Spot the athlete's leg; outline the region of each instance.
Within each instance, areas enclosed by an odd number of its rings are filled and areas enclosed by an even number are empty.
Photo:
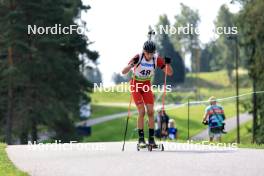
[[[149,128],[154,129],[154,123],[155,125],[154,118],[154,104],[146,104],[148,118],[149,120]]]
[[[149,144],[155,145],[154,134],[154,123],[155,125],[154,118],[154,96],[151,90],[152,89],[146,89],[144,90],[143,88],[143,92],[142,96],[147,109],[148,118],[149,122]],[[149,87],[151,86],[149,85],[148,85]],[[146,91],[147,90],[149,91]]]
[[[140,88],[138,88],[136,83],[132,83],[132,80],[131,83],[133,85],[135,85],[131,87],[131,91],[134,102],[137,107],[138,113],[138,129],[143,129],[144,125],[145,108],[144,105],[143,99],[142,92]]]
[[[138,128],[138,143],[141,145],[145,145],[144,130],[144,120],[145,112],[145,108],[143,103],[139,104],[137,104],[138,116],[137,124]]]
[[[137,123],[138,131],[139,141],[138,139],[139,144],[144,143],[145,143],[144,136],[144,123],[145,109],[143,100],[142,95],[140,90],[135,87],[131,87],[132,91],[132,96],[135,103],[137,107],[138,112],[138,116]]]
[[[148,137],[149,141],[149,144],[155,145],[154,134],[154,122],[155,124],[154,119],[154,104],[146,104],[148,117],[149,121],[149,139]]]
[[[137,104],[138,116],[138,125],[137,123],[138,129],[144,129],[144,120],[145,112],[145,108],[143,103],[139,104]]]
[[[142,95],[143,99],[147,109],[147,113],[149,122],[149,127],[150,129],[154,129],[154,123],[155,125],[154,118],[154,96],[152,92],[153,91],[148,91],[150,92],[144,92]]]
[[[154,129],[154,95],[151,89],[151,86],[150,82],[147,82],[142,89],[142,96],[145,106],[146,104],[148,118],[149,120],[149,127],[150,129]]]

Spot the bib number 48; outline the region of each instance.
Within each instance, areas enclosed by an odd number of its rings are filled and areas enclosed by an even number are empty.
[[[146,76],[150,75],[151,71],[152,70],[144,70],[140,71],[141,74],[145,76]]]

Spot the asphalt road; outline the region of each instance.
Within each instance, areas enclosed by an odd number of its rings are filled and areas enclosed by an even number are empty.
[[[7,151],[10,158],[17,167],[33,176],[120,176],[170,176],[174,175],[181,176],[230,176],[263,176],[264,166],[264,150],[248,149],[239,149],[228,146],[227,148],[192,144],[165,143],[165,151],[156,151],[148,152],[147,150],[137,151],[135,142],[130,142],[126,144],[126,149],[123,153],[121,150],[122,146],[122,142],[110,142],[108,143],[93,143],[75,144],[39,145],[34,148],[27,145],[16,145],[7,147]]]

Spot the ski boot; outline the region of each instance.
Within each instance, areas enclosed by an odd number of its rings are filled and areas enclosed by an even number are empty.
[[[140,149],[143,149],[147,147],[147,145],[144,138],[140,137],[138,140],[137,149],[137,151],[140,151]]]

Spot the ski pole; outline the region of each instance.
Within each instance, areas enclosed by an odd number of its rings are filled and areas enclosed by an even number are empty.
[[[122,150],[123,152],[125,147],[125,143],[127,132],[128,124],[131,113],[131,108],[132,98],[132,94],[130,91],[130,99],[128,109],[128,113],[127,117],[125,130],[124,134],[123,145]],[[134,73],[132,83],[134,86],[135,80],[135,66],[134,68],[134,72],[133,75]]]
[[[130,93],[130,100],[128,108],[128,113],[127,117],[125,130],[124,135],[123,144],[122,151],[124,151],[126,137],[127,133],[128,123],[130,115],[130,109],[132,100],[132,96]]]
[[[166,90],[166,86],[167,72],[167,65],[169,64],[165,64],[165,68],[164,83],[164,90],[162,100],[162,111],[163,117],[165,115],[164,110],[165,112],[165,102]]]
[[[149,29],[151,30],[148,32],[148,39],[149,41],[152,40],[152,36],[155,35],[155,31],[153,29]]]

